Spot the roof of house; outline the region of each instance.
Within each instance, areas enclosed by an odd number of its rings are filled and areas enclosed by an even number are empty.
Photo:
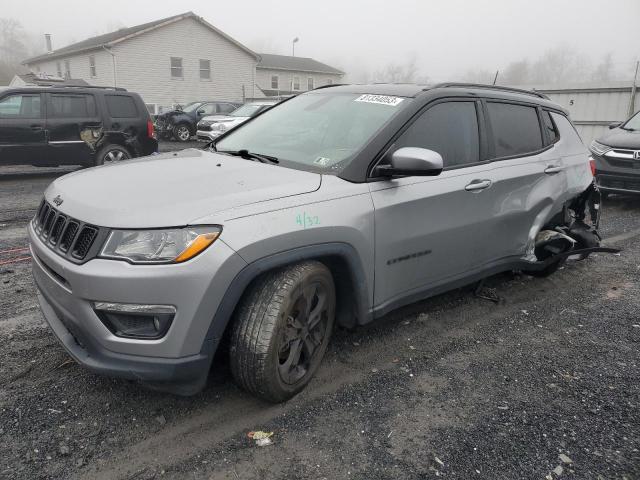
[[[312,58],[270,54],[262,54],[261,52],[257,68],[284,70],[342,75],[345,73],[340,70],[312,59]]]
[[[104,47],[109,47],[128,39],[187,18],[193,18],[223,37],[257,59],[259,58],[257,54],[226,34],[207,22],[201,17],[190,11],[185,13],[173,16],[131,27],[119,29],[119,30],[87,39],[23,61],[22,64],[28,64],[50,59],[58,58],[86,51],[98,49]]]

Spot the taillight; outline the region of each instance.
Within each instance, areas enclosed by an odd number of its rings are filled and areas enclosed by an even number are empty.
[[[148,120],[147,125],[147,132],[148,138],[154,138],[154,126],[152,121],[150,120]]]
[[[593,176],[595,176],[596,170],[596,165],[595,161],[591,156],[589,159],[589,163],[592,175]]]

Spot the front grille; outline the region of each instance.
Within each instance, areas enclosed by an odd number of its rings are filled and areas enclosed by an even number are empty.
[[[95,256],[97,247],[96,240],[102,232],[100,228],[69,217],[56,210],[53,206],[43,200],[33,220],[33,225],[36,233],[43,243],[60,255],[77,263],[87,260]]]
[[[199,124],[198,126],[198,130],[205,131],[211,131],[211,124]]]
[[[97,235],[97,229],[89,226],[85,226],[80,232],[72,250],[72,257],[79,259],[84,259],[86,256]]]

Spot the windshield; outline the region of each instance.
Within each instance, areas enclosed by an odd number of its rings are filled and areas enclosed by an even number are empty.
[[[230,133],[216,144],[216,149],[221,152],[243,150],[276,158],[285,163],[290,163],[292,167],[336,173],[346,167],[350,161],[391,117],[407,104],[409,100],[398,97],[341,93],[316,92],[300,95],[275,107]]]
[[[238,117],[250,117],[256,114],[263,105],[251,104],[245,104],[228,115]]]
[[[182,107],[181,110],[186,113],[189,113],[195,110],[200,104],[201,106],[201,102],[192,102]]]
[[[640,111],[639,111],[622,126],[626,129],[633,130],[640,130]]]

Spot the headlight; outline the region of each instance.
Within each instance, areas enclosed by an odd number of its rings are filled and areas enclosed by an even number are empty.
[[[138,264],[179,263],[184,262],[196,256],[212,244],[220,235],[222,228],[218,226],[207,226],[205,227],[188,227],[181,229],[135,230],[115,230],[111,232],[100,254],[101,257],[124,260]]]
[[[220,123],[213,125],[212,129],[215,130],[222,132],[226,131],[226,128],[225,124]]]
[[[590,150],[594,153],[599,156],[602,156],[611,150],[612,150],[612,147],[607,146],[600,143],[594,140],[591,144],[590,146]]]

